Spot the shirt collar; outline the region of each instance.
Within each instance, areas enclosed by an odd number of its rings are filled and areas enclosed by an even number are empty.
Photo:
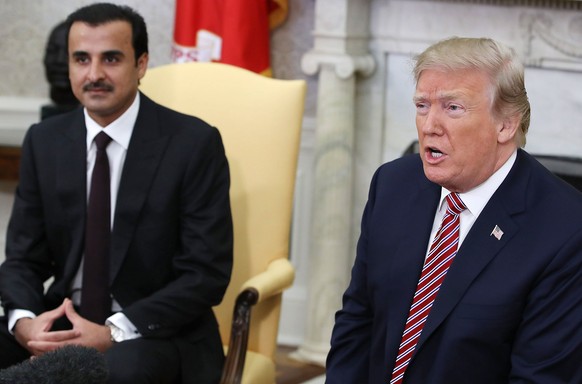
[[[127,150],[132,133],[136,122],[140,104],[140,93],[137,92],[135,99],[128,109],[117,119],[105,127],[102,127],[90,117],[85,107],[84,109],[85,123],[87,130],[86,141],[87,139],[87,151],[89,151],[94,138],[99,132],[103,131],[109,135],[113,140]]]
[[[460,193],[459,195],[464,204],[474,217],[478,217],[480,213],[498,188],[507,176],[516,160],[517,154],[517,150],[515,150],[505,163],[491,176],[484,182],[471,190],[464,193]],[[443,209],[443,204],[446,197],[450,192],[450,191],[443,187],[441,190],[441,197],[440,199],[439,210]]]

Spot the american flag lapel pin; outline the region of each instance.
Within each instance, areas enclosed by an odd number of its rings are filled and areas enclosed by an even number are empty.
[[[500,240],[504,233],[498,225],[495,225],[495,226],[490,235],[490,236],[494,236],[497,240]]]

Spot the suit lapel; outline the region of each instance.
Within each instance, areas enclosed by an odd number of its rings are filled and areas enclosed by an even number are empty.
[[[453,310],[473,281],[488,264],[503,248],[519,230],[512,216],[524,210],[524,199],[529,172],[527,167],[523,165],[523,156],[518,152],[518,158],[506,179],[494,194],[475,222],[460,248],[447,274],[425,325],[417,346],[417,352],[423,344]],[[496,225],[503,230],[503,236],[498,240],[492,233]]]
[[[141,211],[148,195],[150,187],[158,166],[169,140],[168,136],[162,135],[161,128],[158,122],[157,107],[154,103],[142,94],[140,102],[140,109],[129,145],[119,188],[111,242],[111,264],[110,281],[113,281],[119,270],[127,253]]]
[[[57,195],[66,218],[63,222],[69,223],[72,244],[64,273],[65,275],[71,277],[76,273],[82,253],[86,212],[86,129],[82,109],[78,109],[72,118],[70,125],[55,128],[58,138],[55,142],[57,147],[55,154],[57,158]]]

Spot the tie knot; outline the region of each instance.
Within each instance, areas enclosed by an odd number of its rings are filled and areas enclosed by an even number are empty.
[[[447,203],[448,205],[448,209],[451,213],[456,215],[461,213],[462,211],[466,209],[465,205],[458,194],[456,193],[451,193],[446,196]]]
[[[94,139],[96,145],[98,150],[104,150],[107,146],[112,140],[113,139],[104,132],[102,130]]]

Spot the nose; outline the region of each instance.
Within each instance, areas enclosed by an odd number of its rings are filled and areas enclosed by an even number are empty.
[[[437,108],[430,108],[426,114],[421,115],[417,114],[416,120],[417,126],[418,131],[424,134],[428,135],[433,134],[438,135],[442,133],[442,128],[438,110]]]
[[[91,82],[96,82],[103,79],[104,78],[104,74],[101,63],[97,60],[95,60],[91,62],[91,63],[88,75],[88,80]]]

